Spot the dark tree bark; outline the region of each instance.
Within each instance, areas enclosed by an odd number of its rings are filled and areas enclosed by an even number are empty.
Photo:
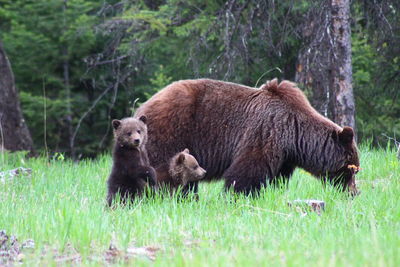
[[[398,146],[397,157],[399,161],[400,159],[400,143]]]
[[[0,150],[4,149],[12,151],[25,150],[33,152],[33,143],[27,126],[22,115],[18,94],[15,86],[15,82],[10,63],[6,55],[0,40]]]
[[[332,0],[331,5],[331,12],[332,20],[331,31],[333,46],[334,59],[331,63],[332,74],[331,75],[331,81],[332,97],[330,100],[332,108],[332,117],[334,121],[343,126],[349,126],[355,128],[355,107],[352,83],[351,45],[350,12],[350,0]]]
[[[70,73],[69,54],[69,50],[67,41],[62,48],[63,62],[63,73],[64,85],[66,96],[66,121],[68,132],[68,138],[71,157],[75,159],[75,152],[73,138],[72,116],[71,99]],[[63,5],[63,20],[64,34],[68,29],[68,25],[66,19],[66,14],[68,6],[68,0],[64,0]]]
[[[312,94],[311,101],[314,107],[321,113],[330,118],[341,126],[349,126],[355,128],[355,108],[352,84],[351,45],[350,16],[350,0],[327,0],[322,2],[321,6],[317,9],[310,11],[303,27],[303,37],[307,44],[299,54],[296,75],[296,81]]]

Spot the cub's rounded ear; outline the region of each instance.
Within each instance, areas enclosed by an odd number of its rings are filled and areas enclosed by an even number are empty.
[[[178,165],[179,164],[183,164],[185,160],[185,155],[181,153],[180,153],[176,161]]]
[[[121,124],[121,121],[116,119],[115,118],[112,122],[112,125],[115,130],[117,130]]]
[[[347,144],[351,143],[354,137],[354,132],[352,128],[350,127],[345,126],[341,132],[339,132],[338,136],[341,143],[346,144]]]
[[[140,120],[144,123],[146,124],[147,120],[147,117],[144,115],[143,115],[138,119]]]
[[[190,153],[188,147],[187,149],[186,147],[183,151],[183,153],[191,154]]]

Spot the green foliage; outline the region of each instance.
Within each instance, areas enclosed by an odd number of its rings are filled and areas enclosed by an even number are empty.
[[[154,78],[150,78],[150,81],[151,85],[157,90],[154,92],[146,92],[146,96],[149,98],[156,92],[161,89],[163,88],[172,82],[172,78],[167,76],[165,73],[164,68],[162,65],[160,65],[159,70],[154,74]]]
[[[131,115],[134,104],[142,103],[159,90],[172,81],[205,77],[231,81],[253,86],[275,77],[294,80],[296,63],[299,51],[304,46],[302,25],[311,9],[320,7],[318,1],[204,1],[192,0],[122,1],[68,0],[64,7],[64,1],[54,0],[25,1],[21,0],[0,0],[0,36],[12,65],[18,89],[21,93],[22,108],[37,149],[43,151],[45,138],[43,99],[47,101],[46,136],[49,150],[69,154],[68,115],[71,115],[73,130],[78,130],[75,141],[76,155],[95,156],[101,151],[109,148],[111,137],[110,121],[114,118],[120,118]],[[399,18],[396,14],[399,5],[394,3],[384,12],[392,28],[392,35],[382,35],[380,26],[370,23],[363,9],[371,4],[367,1],[353,1],[352,6],[353,78],[356,103],[358,132],[361,139],[374,137],[374,144],[387,140],[382,134],[400,138],[400,112],[399,89],[400,57],[397,48]],[[67,98],[67,87],[64,78],[64,66],[68,63],[71,98]],[[70,104],[72,114],[66,113]]]
[[[129,207],[118,206],[112,210],[105,207],[106,183],[112,164],[110,155],[101,155],[95,160],[85,160],[75,163],[58,155],[51,160],[42,157],[26,159],[20,154],[3,154],[5,164],[0,166],[0,171],[21,166],[33,169],[32,177],[17,177],[0,185],[0,226],[10,235],[15,235],[21,243],[32,238],[36,244],[33,250],[23,250],[22,263],[27,266],[36,265],[44,266],[70,264],[67,260],[79,256],[82,266],[106,265],[127,266],[147,266],[151,264],[158,266],[256,266],[280,266],[284,265],[297,266],[396,266],[400,259],[398,234],[400,218],[400,181],[394,177],[400,170],[400,163],[396,158],[395,151],[390,149],[371,150],[368,146],[361,145],[361,170],[357,176],[361,194],[355,198],[350,198],[331,186],[322,186],[321,182],[301,170],[296,171],[287,188],[265,188],[257,198],[238,196],[223,192],[222,183],[204,183],[200,184],[199,201],[190,198],[181,200],[165,195],[157,195],[153,198],[138,199]],[[327,209],[319,215],[306,209],[290,208],[287,203],[297,199],[317,199],[325,201]],[[128,248],[146,246],[160,248],[156,251],[154,262],[141,253],[134,255],[127,253]],[[110,243],[119,250],[117,254],[109,251]]]
[[[356,118],[359,136],[361,139],[366,138],[372,138],[375,144],[380,143],[382,144],[388,141],[387,136],[394,138],[400,139],[400,107],[400,102],[398,101],[399,85],[394,81],[400,72],[399,56],[395,55],[391,56],[389,61],[385,55],[394,47],[388,46],[387,42],[377,43],[375,37],[375,33],[369,32],[365,25],[364,18],[361,13],[359,5],[355,4],[354,9],[356,23],[353,27],[352,42],[352,52],[353,72],[354,92],[356,103],[357,116]]]
[[[44,147],[44,140],[47,139],[47,143],[50,150],[65,151],[68,146],[67,123],[67,104],[71,104],[73,126],[77,125],[78,119],[86,110],[91,103],[93,96],[99,88],[92,88],[93,80],[101,73],[88,74],[84,60],[103,45],[104,39],[95,33],[95,26],[102,20],[94,14],[102,6],[98,1],[68,0],[65,8],[64,1],[51,1],[39,0],[37,1],[6,1],[6,5],[1,5],[0,12],[6,19],[2,26],[5,31],[0,31],[0,35],[10,59],[21,98],[22,108],[36,147],[40,152]],[[72,93],[72,99],[66,99],[66,87],[63,66],[68,61],[69,75],[69,83]],[[78,148],[81,141],[89,138],[77,138],[78,153],[91,154],[89,150]],[[47,103],[46,112],[46,134],[44,128],[44,97]],[[104,115],[101,127],[105,129],[104,123],[107,123],[107,115]],[[104,99],[105,103],[109,102],[109,97]],[[84,126],[94,126],[90,122]],[[43,88],[47,94],[43,96]]]
[[[49,147],[59,147],[63,140],[59,140],[64,136],[60,133],[61,128],[59,126],[64,124],[66,104],[62,99],[52,99],[38,95],[34,95],[30,92],[22,91],[20,93],[20,99],[24,114],[25,119],[28,123],[29,128],[36,130],[31,131],[32,137],[35,141],[35,145],[44,149],[45,143],[45,138]]]

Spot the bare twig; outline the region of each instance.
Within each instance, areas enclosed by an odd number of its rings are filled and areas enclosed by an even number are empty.
[[[381,135],[392,141],[394,141],[394,142],[396,146],[400,145],[400,141],[398,141],[394,138],[387,135],[383,133]]]
[[[293,215],[284,213],[271,210],[262,208],[249,205],[242,205],[238,207],[240,208],[244,208],[244,207],[265,212],[273,213],[274,214],[287,217],[291,217]]]
[[[258,86],[258,84],[261,79],[267,74],[275,70],[280,71],[278,72],[282,73],[282,71],[279,67],[275,67],[275,68],[269,70],[262,74],[257,81],[255,85],[256,89]]]
[[[2,155],[2,164],[3,162],[2,166],[5,166],[5,158],[4,154],[5,149],[4,144],[4,136],[3,131],[2,120],[3,114],[1,114],[0,119],[0,136],[1,138],[0,151]]]
[[[109,121],[111,120],[111,116],[110,116],[112,108],[114,107],[116,100],[118,92],[118,87],[120,83],[120,62],[121,61],[117,60],[117,71],[115,75],[116,77],[116,81],[114,85],[114,92],[112,100],[108,110],[108,114],[107,116]],[[107,123],[107,128],[106,132],[103,136],[100,142],[99,147],[102,147],[105,140],[109,133],[110,129],[110,123]]]
[[[139,98],[137,98],[133,101],[131,111],[131,117],[135,116],[134,115],[136,103],[139,101]]]
[[[43,128],[44,132],[44,142],[45,148],[46,158],[49,158],[49,154],[47,142],[47,118],[46,93],[45,82],[43,77],[42,81],[43,99],[43,114],[44,124]]]
[[[72,145],[76,144],[75,143],[76,136],[80,128],[82,122],[91,111],[95,108],[98,103],[113,87],[113,85],[111,85],[105,89],[96,99],[88,109],[80,118],[76,127],[75,128],[72,138]]]
[[[384,14],[382,7],[382,4],[378,4],[376,0],[374,0],[374,3],[376,7],[377,5],[379,12],[379,14],[383,20],[387,25],[389,29],[391,35],[393,36],[393,32],[391,24],[389,22]]]

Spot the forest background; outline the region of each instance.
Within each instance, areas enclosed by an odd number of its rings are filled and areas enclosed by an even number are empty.
[[[323,0],[317,1],[231,0],[227,1],[171,0],[112,1],[78,0],[0,0],[0,39],[11,63],[24,117],[30,131],[36,151],[60,152],[76,159],[95,156],[109,148],[112,141],[110,123],[112,119],[130,116],[136,107],[166,85],[176,80],[206,77],[240,83],[250,86],[258,86],[273,78],[286,79],[298,82],[314,106],[323,114],[329,117],[329,81],[325,81],[332,68],[325,61],[336,56],[328,37],[332,18],[331,1]],[[373,145],[382,145],[391,140],[400,140],[400,15],[400,0],[353,0],[350,5],[352,88],[354,92],[356,128],[359,142],[370,140]],[[310,76],[303,76],[306,68]]]

